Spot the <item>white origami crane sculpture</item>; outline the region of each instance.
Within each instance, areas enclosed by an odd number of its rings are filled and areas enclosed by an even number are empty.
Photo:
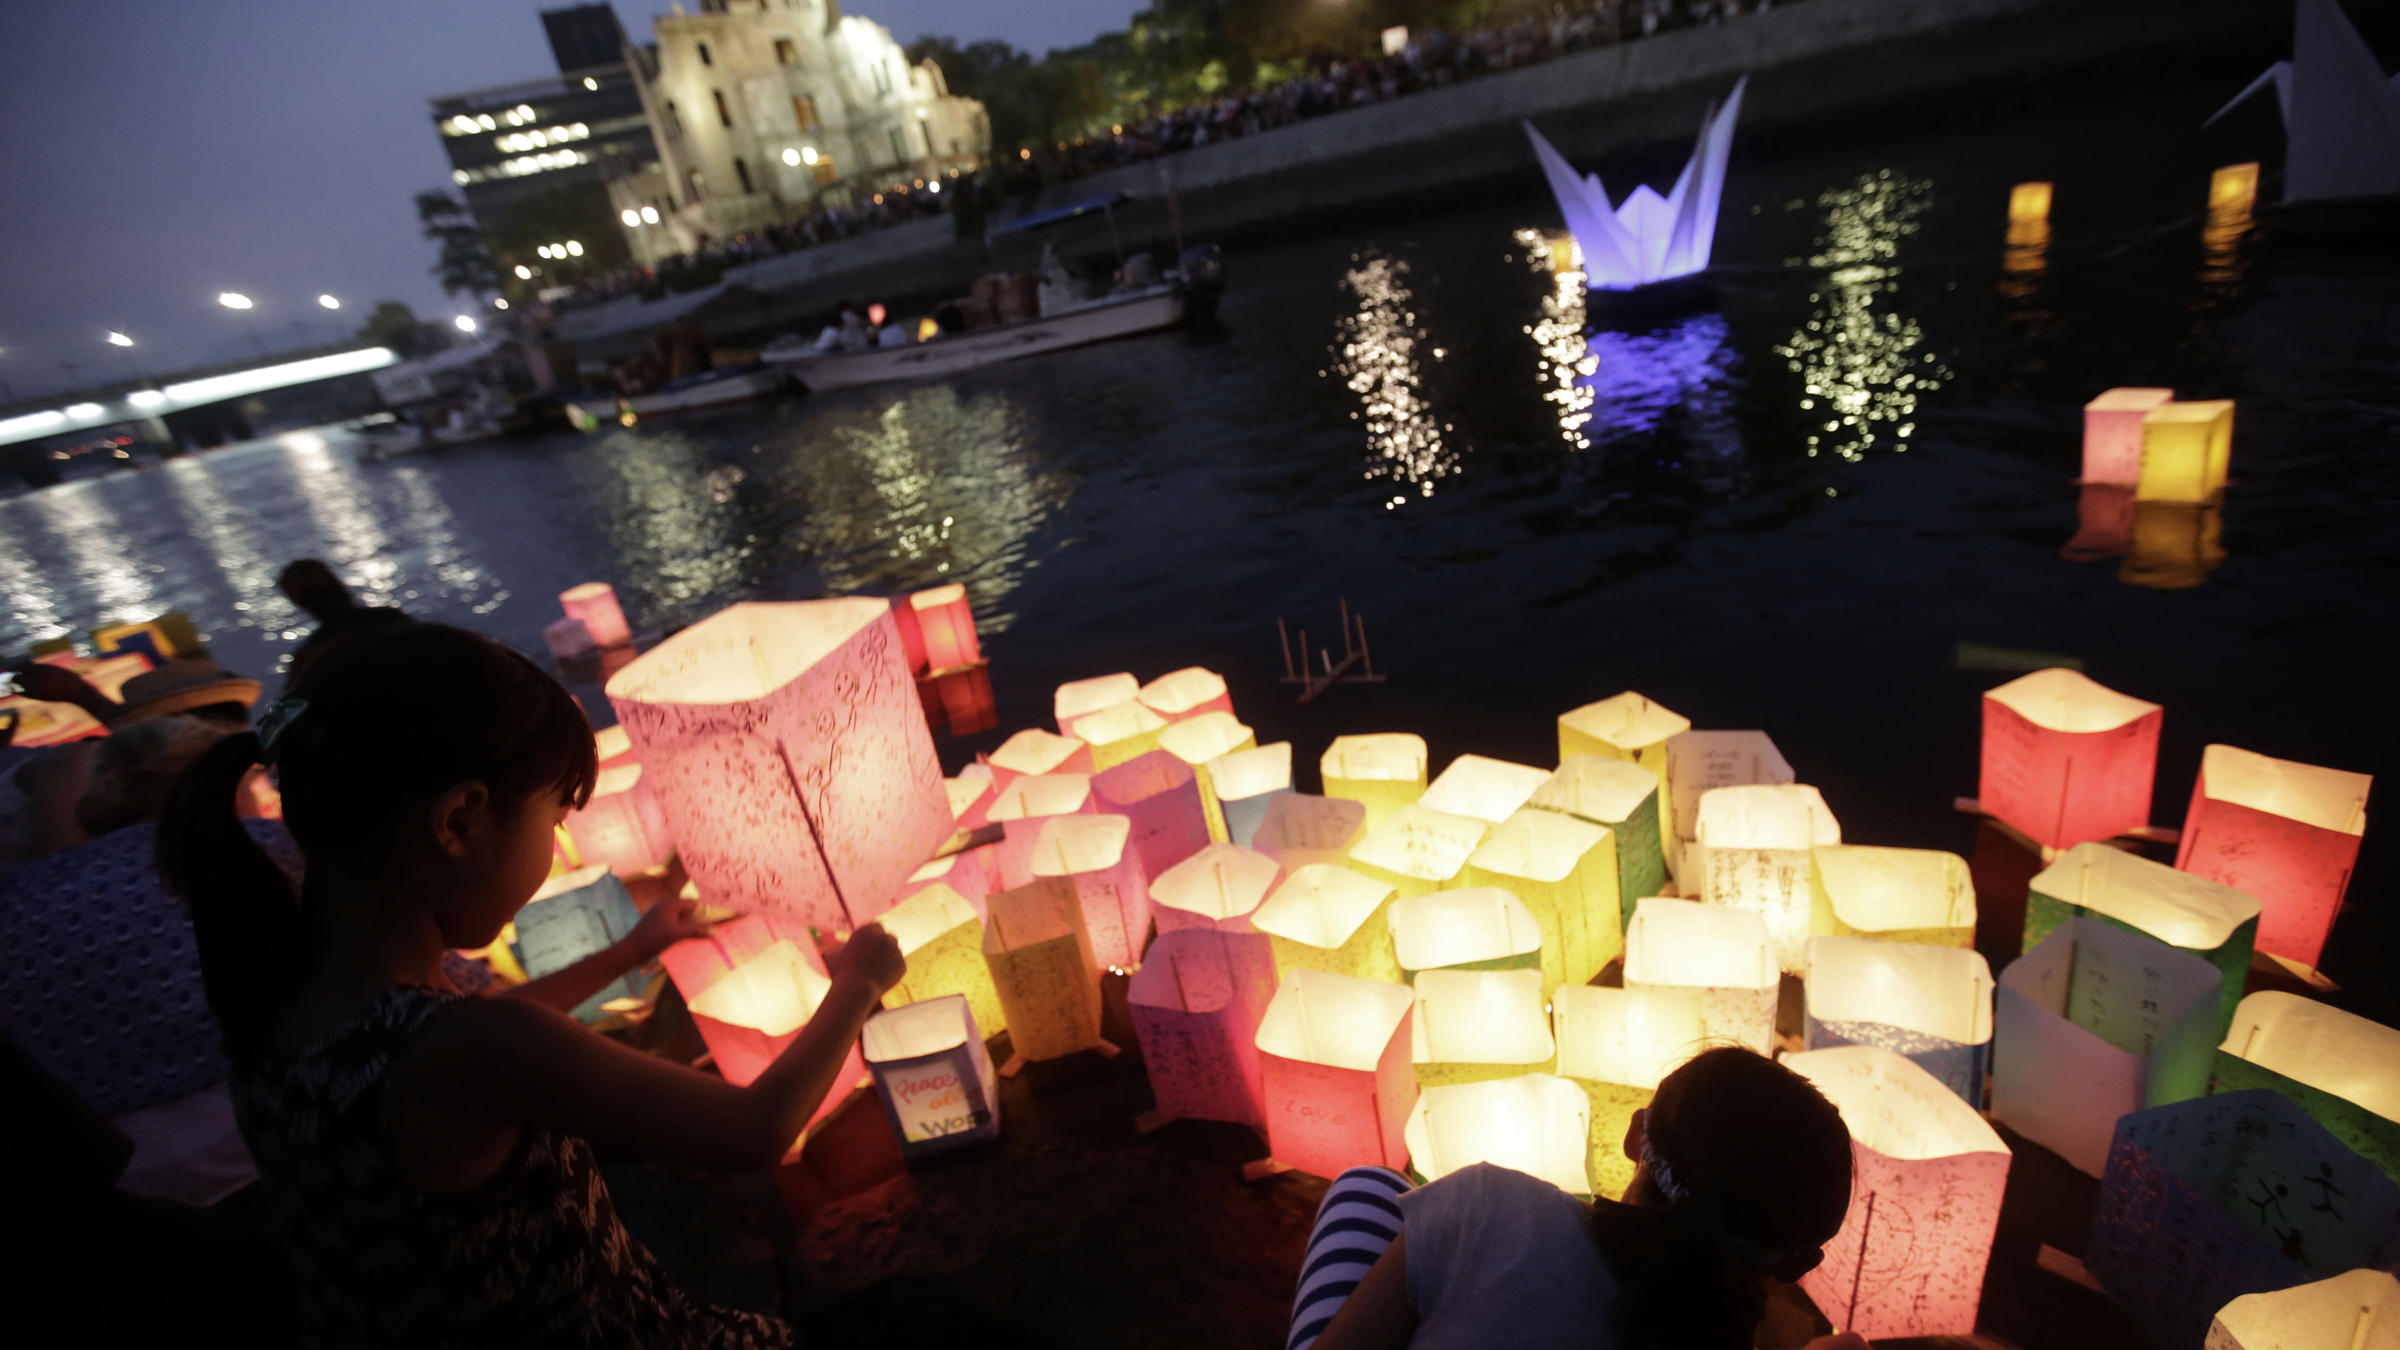
[[[2292,61],[2277,62],[2208,120],[2211,124],[2271,83],[2276,91],[2287,133],[2284,202],[2400,195],[2400,77],[2389,78],[2335,0],[2298,0]]]
[[[1664,198],[1647,185],[1638,187],[1614,208],[1597,174],[1580,177],[1529,121],[1523,125],[1583,257],[1589,290],[1625,290],[1698,272],[1709,264],[1733,131],[1748,78],[1743,76],[1721,107],[1712,106],[1703,120],[1695,148],[1671,191]]]

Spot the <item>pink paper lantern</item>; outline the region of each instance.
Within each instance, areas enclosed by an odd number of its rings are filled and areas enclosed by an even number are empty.
[[[928,668],[937,671],[976,663],[982,659],[974,620],[965,587],[956,583],[915,593],[909,597],[908,606],[916,619]]]
[[[1141,687],[1137,697],[1146,706],[1172,722],[1179,722],[1210,712],[1221,712],[1231,715],[1233,710],[1226,684],[1222,676],[1200,667],[1189,667],[1158,678]]]
[[[999,791],[988,811],[988,820],[1001,824],[1004,832],[997,856],[999,883],[1004,888],[1020,887],[1033,879],[1032,857],[1042,827],[1051,817],[1095,813],[1090,776],[1081,774],[1040,774],[1015,778]]]
[[[1067,683],[1058,686],[1054,694],[1054,719],[1060,734],[1072,734],[1072,723],[1076,720],[1137,698],[1141,686],[1130,673],[1121,672]]]
[[[2223,745],[2207,745],[2181,835],[2176,865],[2179,869],[2231,887],[2257,899],[2262,906],[2256,948],[2313,968],[2318,965],[2354,866],[2363,833],[2371,776],[2280,760]]]
[[[638,762],[602,770],[588,804],[570,814],[564,826],[578,854],[586,864],[604,865],[618,877],[642,875],[663,868],[674,854],[673,838],[657,801],[642,783],[643,769]]]
[[[805,923],[778,916],[751,915],[719,925],[711,938],[676,942],[660,958],[684,1000],[721,1076],[742,1087],[755,1081],[795,1039],[832,985]],[[831,1091],[808,1123],[813,1124],[841,1103],[866,1077],[858,1048],[853,1045]]]
[[[594,643],[603,648],[625,645],[631,641],[630,629],[612,587],[605,582],[586,582],[560,594],[563,612],[569,618],[581,620]]]
[[[1210,711],[1173,724],[1158,733],[1158,746],[1192,767],[1197,778],[1210,838],[1223,843],[1228,838],[1219,795],[1212,777],[1211,764],[1229,755],[1256,747],[1253,730],[1235,719],[1230,713]]]
[[[1263,1070],[1256,1036],[1276,990],[1275,970],[1263,935],[1197,930],[1162,932],[1130,984],[1128,1004],[1161,1119],[1217,1119],[1265,1129]]]
[[[994,774],[987,764],[970,764],[957,776],[945,780],[945,790],[956,829],[971,832],[988,824],[988,811],[997,794]]]
[[[1285,973],[1256,1034],[1270,1151],[1275,1162],[1328,1179],[1354,1165],[1377,1165],[1397,1169],[1406,1164],[1405,1128],[1418,1091],[1411,1061],[1413,996],[1408,986],[1307,970]]]
[[[1245,933],[1253,931],[1250,916],[1283,875],[1273,861],[1249,849],[1228,843],[1214,843],[1198,851],[1151,882],[1152,911],[1162,934],[1191,929],[1206,929]]]
[[[1131,824],[1131,846],[1145,876],[1154,879],[1206,846],[1210,839],[1197,776],[1193,768],[1165,750],[1154,750],[1094,776],[1091,786],[1098,810],[1124,816]]]
[[[1066,879],[1074,888],[1097,961],[1104,967],[1125,968],[1138,964],[1147,941],[1152,914],[1147,887],[1129,843],[1130,823],[1124,816],[1082,814],[1050,818],[1042,824],[1030,861],[1034,878],[1056,877]]]
[[[1089,774],[1093,771],[1090,750],[1081,740],[1030,727],[1013,735],[989,756],[988,762],[993,774],[996,788],[1005,789],[1014,778],[1038,774]]]
[[[857,599],[735,605],[677,634],[617,672],[606,693],[630,737],[691,877],[709,901],[749,913],[778,913],[833,929],[858,927],[898,900],[908,877],[955,829],[942,776],[904,661],[888,604]]]
[[[2144,418],[2150,411],[2173,401],[2172,389],[2128,387],[2108,390],[2085,405],[2082,480],[2086,484],[2135,485],[2140,475],[2144,434]]]
[[[1984,694],[1979,798],[1982,811],[2049,848],[2065,849],[2081,843],[2105,840],[2148,825],[2162,708],[2115,692],[2070,669],[2046,669],[2022,677]]]
[[[946,886],[982,914],[989,894],[1000,889],[998,867],[999,844],[988,844],[931,859],[912,873],[905,887],[908,897],[934,885]]]

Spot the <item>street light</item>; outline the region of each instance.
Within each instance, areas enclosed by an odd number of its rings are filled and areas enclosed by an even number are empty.
[[[532,269],[525,265],[519,264],[514,267],[514,273],[521,280],[530,280],[533,275]]]
[[[323,308],[330,311],[339,310],[342,304],[338,298],[328,293],[321,293],[317,298],[317,303]]]
[[[566,251],[570,256],[579,257],[583,255],[584,249],[579,241],[569,240],[565,246]]]
[[[134,340],[124,333],[112,330],[108,332],[105,339],[110,345],[122,348],[130,348],[135,345]]]
[[[247,295],[237,292],[221,292],[217,298],[219,304],[227,309],[252,313],[251,328],[254,341],[262,358],[266,358],[268,354],[262,331],[256,320],[254,303]]]
[[[244,294],[229,291],[220,293],[217,299],[219,304],[227,308],[240,311],[247,311],[254,308],[252,300]]]
[[[476,333],[478,326],[477,321],[472,317],[461,314],[454,319],[454,324],[462,333],[471,334]]]

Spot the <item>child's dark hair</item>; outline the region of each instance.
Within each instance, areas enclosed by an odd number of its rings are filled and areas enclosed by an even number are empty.
[[[1702,1053],[1664,1078],[1646,1112],[1648,1153],[1673,1173],[1665,1209],[1603,1203],[1595,1207],[1594,1227],[1627,1294],[1627,1344],[1640,1350],[1668,1347],[1748,1348],[1763,1310],[1762,1276],[1790,1259],[1812,1253],[1837,1233],[1849,1206],[1853,1179],[1850,1135],[1837,1110],[1805,1077],[1744,1047],[1719,1047]]]
[[[273,757],[288,827],[301,849],[311,881],[328,872],[356,874],[397,862],[436,796],[463,782],[482,782],[496,802],[515,804],[545,791],[574,806],[588,800],[597,772],[594,739],[578,705],[558,683],[526,657],[483,636],[441,625],[410,622],[358,632],[294,674],[283,699],[262,713],[262,726],[276,736]],[[309,974],[310,944],[300,896],[242,825],[235,810],[236,789],[261,756],[259,734],[244,733],[220,739],[179,777],[160,825],[156,858],[165,881],[191,905],[208,997],[236,1063],[256,1057],[276,1019]],[[279,732],[266,721],[290,713]]]

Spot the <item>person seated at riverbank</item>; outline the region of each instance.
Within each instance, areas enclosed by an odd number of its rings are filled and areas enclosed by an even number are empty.
[[[406,613],[393,606],[360,606],[345,582],[322,560],[307,558],[292,561],[278,574],[275,585],[281,594],[317,622],[318,626],[293,652],[289,669],[294,675],[306,663],[344,635],[365,628],[407,621]]]
[[[653,1256],[629,1238],[596,1171],[589,1138],[653,1157],[731,1170],[775,1164],[830,1089],[865,1020],[906,968],[894,939],[870,923],[830,957],[831,987],[790,1048],[749,1087],[653,1058],[584,1029],[562,1011],[673,941],[709,931],[694,902],[668,901],[643,919],[641,951],[612,950],[497,997],[464,998],[445,982],[443,951],[487,946],[546,877],[555,827],[589,796],[598,772],[591,730],[569,694],[530,660],[488,639],[443,625],[413,624],[355,636],[307,667],[261,716],[259,733],[222,739],[179,781],[159,837],[159,867],[191,908],[209,1001],[223,1030],[240,1128],[286,1214],[310,1335],[325,1342],[393,1346],[788,1345],[790,1325],[698,1302],[665,1281]],[[273,764],[306,873],[297,892],[239,825],[235,789],[258,762]]]
[[[1584,1203],[1533,1176],[1485,1163],[1417,1188],[1383,1168],[1350,1168],[1328,1189],[1304,1257],[1287,1350],[1444,1350],[1448,1347],[1621,1347],[1625,1350],[1748,1350],[1764,1311],[1765,1280],[1793,1281],[1816,1266],[1847,1212],[1853,1180],[1849,1134],[1837,1111],[1805,1078],[1743,1047],[1706,1051],[1664,1078],[1648,1108],[1635,1114],[1623,1144],[1639,1165],[1623,1202]],[[1813,1341],[1808,1350],[1865,1350],[1855,1335]]]

